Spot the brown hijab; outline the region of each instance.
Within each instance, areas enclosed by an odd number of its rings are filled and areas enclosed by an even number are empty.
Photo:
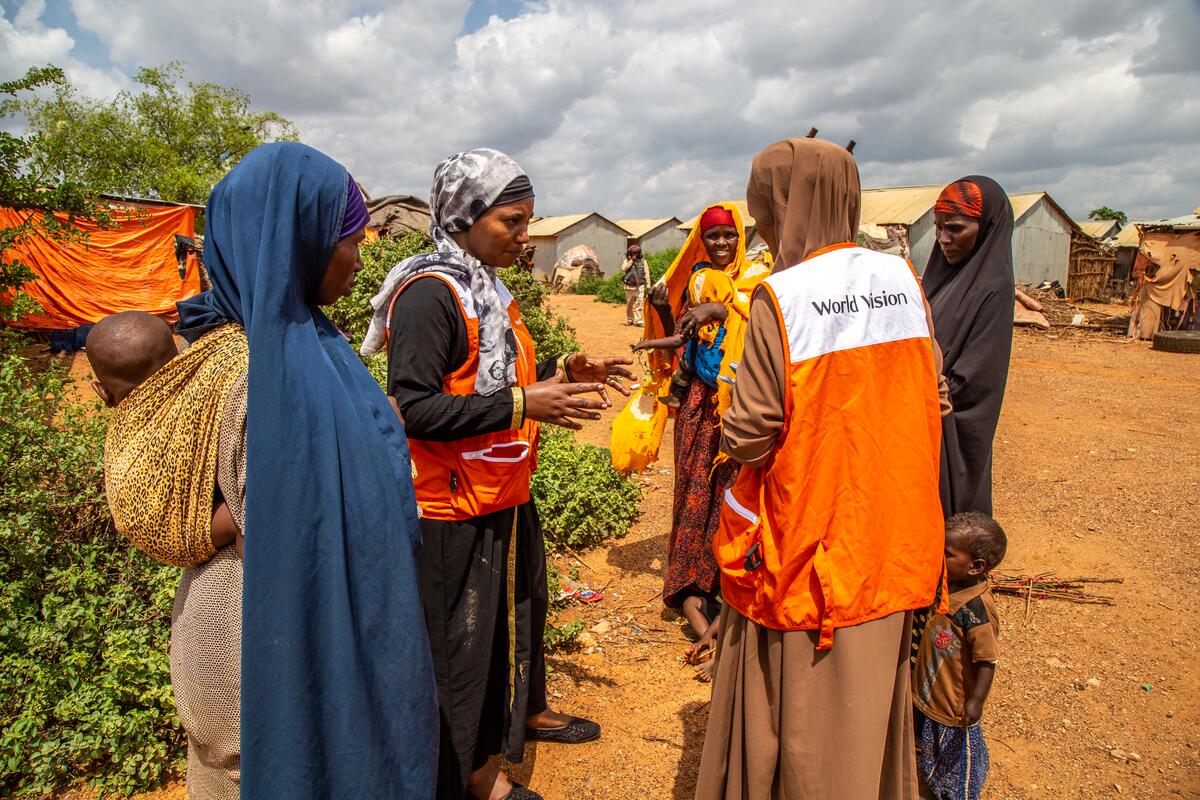
[[[753,160],[747,191],[748,210],[755,220],[760,234],[776,255],[776,271],[795,265],[822,247],[856,240],[860,209],[860,183],[857,167],[851,154],[844,148],[827,141],[797,137],[776,142],[763,149]]]

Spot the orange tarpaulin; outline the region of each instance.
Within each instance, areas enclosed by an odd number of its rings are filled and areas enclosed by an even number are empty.
[[[85,243],[64,245],[36,235],[4,253],[4,261],[17,259],[30,266],[38,278],[24,286],[22,290],[39,304],[42,313],[26,315],[14,323],[14,327],[34,329],[69,329],[97,321],[110,314],[127,310],[141,310],[169,317],[175,314],[175,302],[200,292],[199,264],[194,254],[188,256],[185,274],[181,280],[174,245],[174,235],[194,236],[195,212],[194,207],[133,204],[120,204],[111,209],[117,227],[100,231],[92,223],[76,221],[76,226],[90,233]],[[20,225],[28,213],[0,206],[0,228]]]

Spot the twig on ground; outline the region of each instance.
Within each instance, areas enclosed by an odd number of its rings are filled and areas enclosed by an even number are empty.
[[[643,735],[642,737],[644,741],[658,742],[673,746],[679,749],[683,750],[683,745],[675,741],[653,736]]]
[[[562,544],[561,547],[565,550],[582,565],[593,572],[599,572],[582,558],[579,554],[566,544]]]
[[[991,586],[994,593],[1025,597],[1026,617],[1032,612],[1032,599],[1055,599],[1084,604],[1113,605],[1115,601],[1112,597],[1090,593],[1085,590],[1085,584],[1106,583],[1123,583],[1123,579],[1118,577],[1082,577],[1066,579],[1059,579],[1051,572],[1030,576],[1016,576],[997,574],[991,575]]]

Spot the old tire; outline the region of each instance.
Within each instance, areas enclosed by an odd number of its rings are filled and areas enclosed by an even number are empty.
[[[1200,354],[1200,331],[1159,331],[1154,336],[1152,348],[1160,351],[1180,353]]]

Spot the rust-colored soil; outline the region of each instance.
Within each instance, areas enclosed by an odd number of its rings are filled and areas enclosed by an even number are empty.
[[[995,513],[1010,535],[1005,572],[1122,577],[1124,584],[1097,587],[1117,599],[1114,607],[1039,601],[1000,597],[1002,659],[983,722],[993,762],[985,796],[996,798],[1200,797],[1200,674],[1191,623],[1200,613],[1200,559],[1193,539],[1200,519],[1200,357],[1154,352],[1147,345],[1091,333],[1059,338],[1018,330],[995,458]],[[588,634],[583,649],[550,657],[552,706],[598,720],[605,728],[600,741],[582,746],[530,745],[524,763],[511,768],[513,775],[551,800],[582,798],[691,798],[704,733],[710,689],[681,658],[688,644],[679,622],[659,600],[673,486],[669,428],[659,464],[641,477],[647,488],[641,519],[629,535],[608,548],[582,554],[581,579],[605,592],[604,601],[567,612],[609,631]],[[594,303],[591,297],[553,297],[553,307],[573,322],[587,351],[597,354],[626,354],[638,331],[624,326],[624,308]],[[604,445],[616,407],[580,437]],[[185,796],[180,783],[140,799],[171,800]],[[573,558],[554,561],[564,571]]]

